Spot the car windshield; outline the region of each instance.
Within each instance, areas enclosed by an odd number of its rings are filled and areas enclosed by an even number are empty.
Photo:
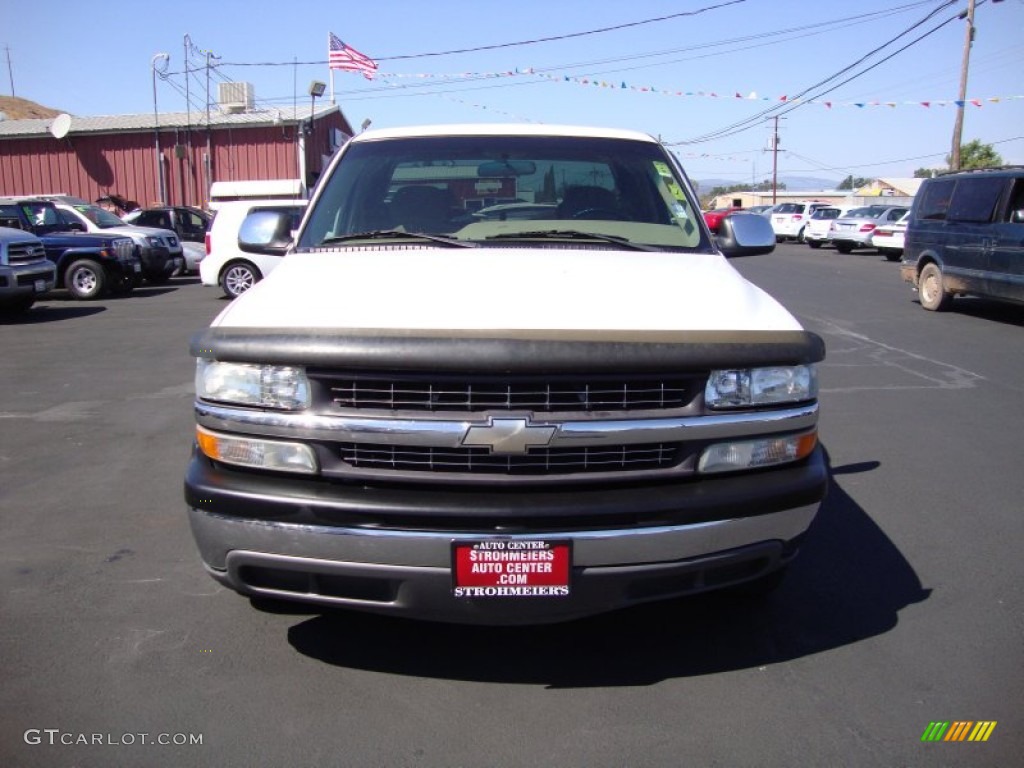
[[[836,208],[819,208],[811,216],[812,219],[834,219],[839,217],[840,210]]]
[[[657,143],[632,140],[588,137],[483,135],[475,136],[388,138],[351,143],[325,184],[297,245],[302,250],[336,242],[358,244],[361,235],[378,244],[382,240],[436,243],[437,236],[463,244],[506,246],[520,237],[534,245],[574,245],[588,241],[598,247],[619,247],[617,243],[666,249],[712,250],[701,221],[702,215],[673,161]],[[432,242],[416,235],[436,236]]]
[[[97,206],[89,205],[77,205],[73,208],[83,216],[87,218],[94,224],[101,228],[107,228],[125,226],[125,222],[113,214]]]

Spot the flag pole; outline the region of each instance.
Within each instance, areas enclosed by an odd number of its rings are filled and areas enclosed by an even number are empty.
[[[332,106],[335,105],[335,94],[334,73],[334,69],[330,67],[330,42],[331,34],[329,31],[328,36],[328,43],[329,59],[328,63],[329,69],[329,74],[331,101]]]

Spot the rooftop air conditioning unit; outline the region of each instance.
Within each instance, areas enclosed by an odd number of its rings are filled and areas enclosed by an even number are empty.
[[[227,82],[218,84],[218,103],[223,113],[238,113],[252,110],[254,106],[254,93],[253,84],[246,82]]]

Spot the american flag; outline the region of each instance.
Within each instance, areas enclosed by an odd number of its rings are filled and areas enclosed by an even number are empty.
[[[374,60],[344,43],[334,33],[329,33],[329,68],[350,71],[362,72],[367,78],[371,78],[377,69],[377,64]]]

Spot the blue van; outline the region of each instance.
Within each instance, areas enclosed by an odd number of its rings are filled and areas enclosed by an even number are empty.
[[[1024,165],[949,173],[925,180],[914,201],[907,229],[901,272],[902,278],[915,286],[922,308],[934,311],[948,309],[955,296],[965,294],[1024,304]]]

